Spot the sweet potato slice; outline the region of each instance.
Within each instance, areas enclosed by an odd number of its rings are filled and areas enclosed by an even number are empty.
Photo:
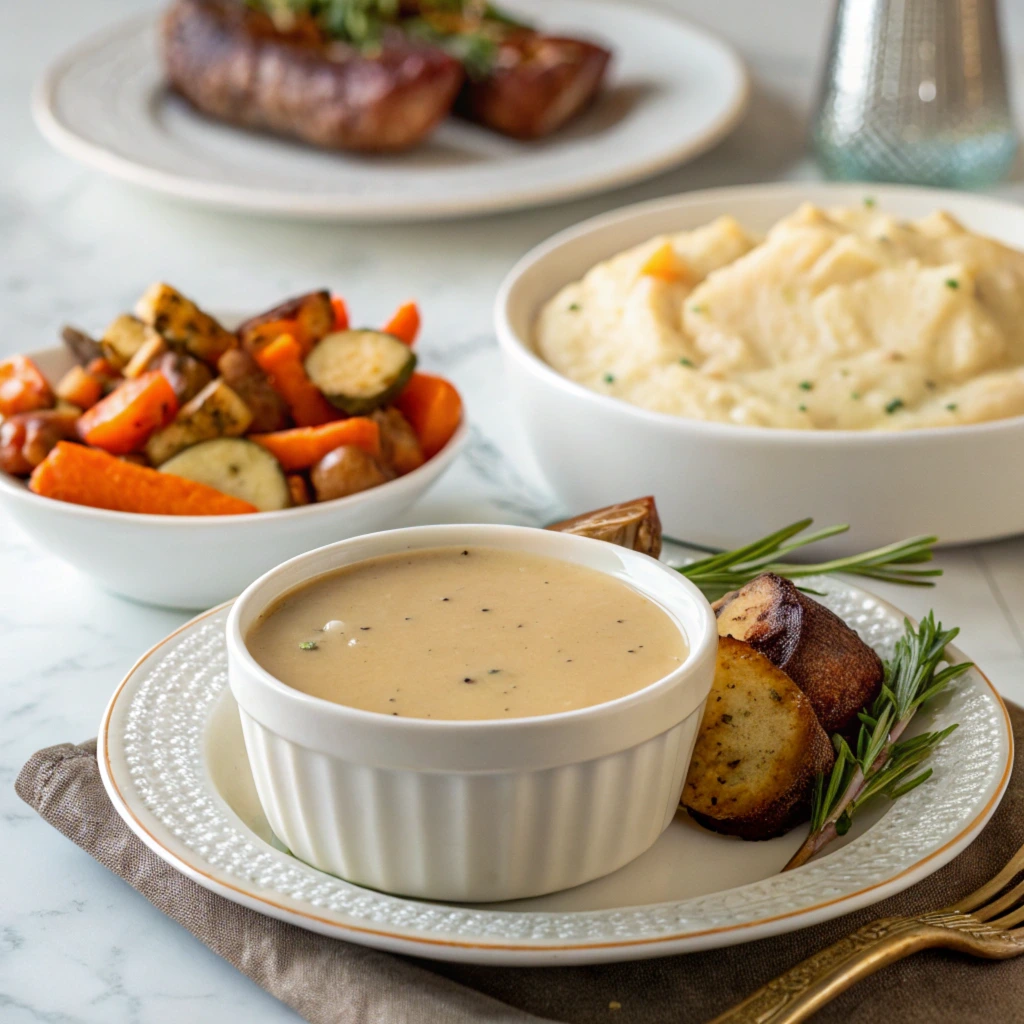
[[[821,724],[829,734],[843,731],[856,722],[857,713],[877,696],[884,678],[881,659],[856,633],[831,611],[798,590],[792,581],[767,572],[715,604],[719,634],[747,642],[785,672],[808,696]]]
[[[766,840],[784,833],[809,816],[810,797],[816,775],[830,770],[834,762],[834,750],[807,697],[787,675],[749,645],[727,636],[719,639],[717,667],[683,791],[682,804],[696,821],[711,830],[749,840]]]
[[[549,530],[587,536],[651,555],[656,558],[661,554],[662,529],[654,498],[648,496],[592,511],[548,526]]]

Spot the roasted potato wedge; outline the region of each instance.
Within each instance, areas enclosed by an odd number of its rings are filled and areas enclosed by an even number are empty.
[[[103,356],[118,370],[122,370],[143,347],[162,341],[158,332],[150,325],[130,314],[123,314],[115,319],[107,328],[100,341]]]
[[[829,734],[843,731],[857,722],[857,713],[874,699],[880,690],[884,672],[880,658],[847,624],[825,607],[799,591],[792,581],[767,572],[715,604],[719,633],[748,643],[786,673],[808,696],[821,724]]]
[[[250,428],[252,416],[246,404],[221,378],[217,378],[180,409],[173,422],[150,437],[145,446],[145,452],[152,465],[160,466],[183,450],[201,442],[223,437],[240,437]]]
[[[173,389],[180,406],[186,404],[213,381],[213,374],[207,364],[181,351],[171,351],[163,353],[151,362],[147,369],[157,369],[166,377]]]
[[[654,498],[648,496],[589,512],[548,526],[549,530],[576,534],[601,540],[648,554],[656,558],[661,554],[662,529]]]
[[[164,337],[169,344],[182,348],[195,357],[214,366],[222,354],[237,345],[236,337],[174,288],[164,283],[155,283],[146,292],[135,307],[138,317]]]
[[[272,386],[267,376],[250,353],[237,347],[224,354],[218,361],[218,369],[225,382],[244,400],[252,415],[250,430],[254,433],[266,433],[285,429],[289,424],[289,414],[287,404]]]
[[[766,840],[782,834],[808,817],[811,791],[817,774],[829,771],[834,763],[835,752],[807,697],[786,674],[749,645],[727,636],[719,639],[717,667],[683,791],[682,804],[698,823],[712,830],[750,840]]]
[[[242,323],[236,332],[243,346],[250,350],[275,339],[271,336],[261,334],[260,328],[283,320],[297,322],[303,335],[303,343],[310,348],[317,342],[334,330],[334,313],[330,294],[326,289],[300,295]]]

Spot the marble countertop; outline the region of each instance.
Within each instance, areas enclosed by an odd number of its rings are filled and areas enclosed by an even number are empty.
[[[108,181],[49,150],[30,123],[30,86],[53,56],[94,28],[151,6],[141,0],[51,0],[19,5],[0,46],[0,298],[6,330],[0,336],[0,355],[51,343],[61,322],[103,323],[115,309],[128,308],[144,285],[160,277],[220,308],[254,308],[322,281],[342,291],[363,317],[380,319],[409,294],[424,298],[427,330],[420,349],[425,365],[451,375],[466,395],[475,427],[469,454],[410,518],[410,523],[468,518],[537,523],[557,510],[526,450],[503,390],[490,325],[491,299],[506,269],[526,248],[583,217],[636,200],[701,187],[817,176],[804,151],[805,123],[828,26],[829,5],[813,0],[768,5],[756,0],[675,0],[674,7],[733,41],[750,64],[756,86],[750,113],[732,137],[695,163],[629,189],[541,210],[449,224],[350,228],[239,218],[173,204]],[[139,655],[185,619],[182,614],[138,606],[105,594],[31,544],[0,516],[0,825],[0,1019],[6,1024],[29,1022],[285,1021],[298,1019],[46,825],[16,797],[12,784],[21,765],[37,747],[92,737],[112,688]],[[1024,701],[1024,539],[944,552],[938,560],[947,573],[934,593],[876,588],[915,615],[933,605],[942,619],[962,625],[961,643],[1008,697]],[[1019,109],[1024,107],[1024,8],[1003,4]],[[1021,170],[998,194],[1024,201]]]

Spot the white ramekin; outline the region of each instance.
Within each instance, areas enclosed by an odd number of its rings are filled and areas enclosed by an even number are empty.
[[[717,636],[713,613],[699,590],[676,572],[648,556],[589,539],[528,528],[491,525],[458,525],[407,528],[343,541],[290,560],[253,583],[237,601],[226,624],[230,685],[239,707],[247,751],[261,804],[276,835],[302,860],[351,881],[385,891],[433,899],[478,902],[520,898],[568,888],[614,871],[648,849],[673,818],[713,675]],[[332,704],[289,688],[260,667],[247,650],[244,637],[258,616],[286,591],[318,575],[377,555],[457,543],[512,549],[585,565],[621,579],[658,603],[683,631],[691,652],[679,670],[640,691],[611,702],[561,714],[497,721],[442,721],[393,717]]]
[[[870,196],[880,209],[897,217],[918,218],[940,209],[949,211],[971,229],[1024,250],[1024,207],[978,195],[918,188],[856,184],[789,183],[718,189],[643,203],[592,219],[559,234],[528,253],[509,273],[496,299],[495,323],[509,381],[533,454],[567,510],[594,508],[622,499],[623,495],[655,494],[667,536],[718,547],[735,547],[809,515],[821,526],[848,522],[852,531],[815,547],[825,557],[850,553],[918,534],[937,534],[943,543],[975,542],[1024,532],[1024,415],[981,424],[892,432],[776,429],[700,421],[649,411],[588,389],[560,375],[537,356],[533,344],[534,321],[542,305],[567,284],[580,279],[593,265],[656,235],[695,228],[726,214],[761,232],[808,200],[824,207],[858,205]]]

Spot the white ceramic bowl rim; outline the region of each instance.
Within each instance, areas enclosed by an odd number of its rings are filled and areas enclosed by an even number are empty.
[[[328,508],[336,510],[360,504],[372,504],[386,488],[389,495],[394,495],[396,490],[416,489],[421,477],[432,473],[450,461],[459,451],[468,437],[468,424],[464,413],[460,424],[445,446],[417,469],[377,487],[328,502],[312,502],[306,505],[272,511],[216,516],[183,516],[128,512],[90,507],[70,502],[61,503],[76,514],[114,523],[127,521],[157,525],[200,524],[207,527],[225,529],[256,520],[270,525],[284,518],[296,519],[321,513]],[[54,499],[38,495],[28,489],[26,484],[0,471],[0,490],[28,503],[52,503]],[[58,346],[26,353],[33,360],[63,351]]]
[[[682,575],[650,556],[592,539],[534,528],[485,524],[410,527],[356,537],[295,557],[257,579],[234,603],[226,627],[231,686],[240,707],[271,730],[299,744],[350,760],[396,768],[437,771],[501,771],[535,769],[591,759],[629,748],[672,728],[701,706],[707,695],[712,671],[706,673],[707,686],[701,687],[702,668],[710,668],[718,647],[714,613],[698,588]],[[325,573],[383,553],[466,544],[511,548],[590,566],[622,580],[660,605],[684,632],[690,651],[679,669],[641,689],[618,699],[568,712],[512,719],[455,721],[391,716],[331,703],[289,687],[261,667],[246,648],[245,634],[260,613],[287,591]]]
[[[557,372],[536,353],[531,337],[523,337],[513,326],[510,310],[517,300],[517,289],[524,275],[552,257],[567,244],[591,234],[660,211],[670,214],[682,206],[720,203],[734,197],[772,200],[792,192],[794,205],[804,201],[808,193],[819,196],[834,192],[835,203],[856,202],[868,193],[881,202],[927,191],[934,195],[936,208],[963,206],[967,202],[996,209],[1010,205],[1003,200],[939,189],[867,183],[836,184],[784,182],[753,186],[737,186],[696,191],[637,203],[585,220],[558,233],[528,251],[509,271],[498,290],[494,310],[494,323],[500,347],[548,384],[565,390],[608,411],[639,418],[683,433],[716,434],[747,443],[768,443],[777,439],[820,445],[849,444],[865,446],[926,444],[938,437],[950,438],[1019,429],[1024,425],[1024,414],[980,423],[890,431],[822,429],[812,430],[742,425],[695,419],[649,410],[614,397],[595,392]],[[643,242],[652,236],[647,232],[619,249]],[[539,309],[530,315],[531,333]],[[549,298],[570,280],[558,283]],[[609,257],[600,255],[594,263]]]

